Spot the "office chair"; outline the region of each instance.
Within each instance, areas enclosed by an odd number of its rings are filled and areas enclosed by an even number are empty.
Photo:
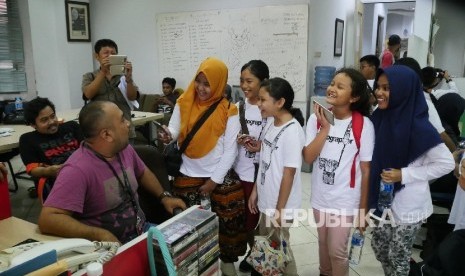
[[[150,170],[154,173],[164,190],[171,191],[171,186],[162,154],[154,146],[148,145],[134,145],[134,149],[138,155]],[[159,200],[150,193],[143,187],[139,184],[138,192],[140,207],[144,211],[147,221],[152,223],[159,224],[172,217],[166,210]]]

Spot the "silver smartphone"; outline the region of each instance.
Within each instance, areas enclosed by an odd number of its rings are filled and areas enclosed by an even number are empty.
[[[331,125],[334,125],[334,114],[326,107],[322,104],[315,100],[313,100],[313,102],[320,106],[323,110],[325,112],[323,112],[326,119]]]
[[[117,75],[124,75],[125,73],[125,69],[124,65],[111,65],[110,68],[110,73],[112,76]]]
[[[109,58],[110,65],[124,65],[127,59],[127,56],[125,55],[110,55]]]

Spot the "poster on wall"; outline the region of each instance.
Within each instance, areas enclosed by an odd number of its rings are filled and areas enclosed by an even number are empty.
[[[73,42],[90,42],[91,40],[90,32],[89,13],[89,4],[83,2],[65,1],[66,14],[67,32],[67,37],[68,41]]]

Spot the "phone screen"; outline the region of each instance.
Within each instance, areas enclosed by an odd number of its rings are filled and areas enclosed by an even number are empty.
[[[327,108],[320,103],[315,100],[313,100],[313,102],[320,106],[322,109],[323,107],[324,115],[325,117],[328,122],[332,125],[334,125],[334,114]]]

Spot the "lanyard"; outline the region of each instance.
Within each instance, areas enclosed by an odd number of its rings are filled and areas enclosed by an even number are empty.
[[[121,180],[115,169],[108,160],[106,160],[104,156],[103,156],[87,145],[87,143],[84,143],[85,146],[94,153],[94,155],[108,165],[108,166],[117,180],[122,189],[125,194],[129,195],[130,200],[135,213],[138,214],[139,209],[130,185],[130,182],[127,175],[122,163],[122,161],[119,153],[118,152],[117,157],[123,176],[124,182]]]

